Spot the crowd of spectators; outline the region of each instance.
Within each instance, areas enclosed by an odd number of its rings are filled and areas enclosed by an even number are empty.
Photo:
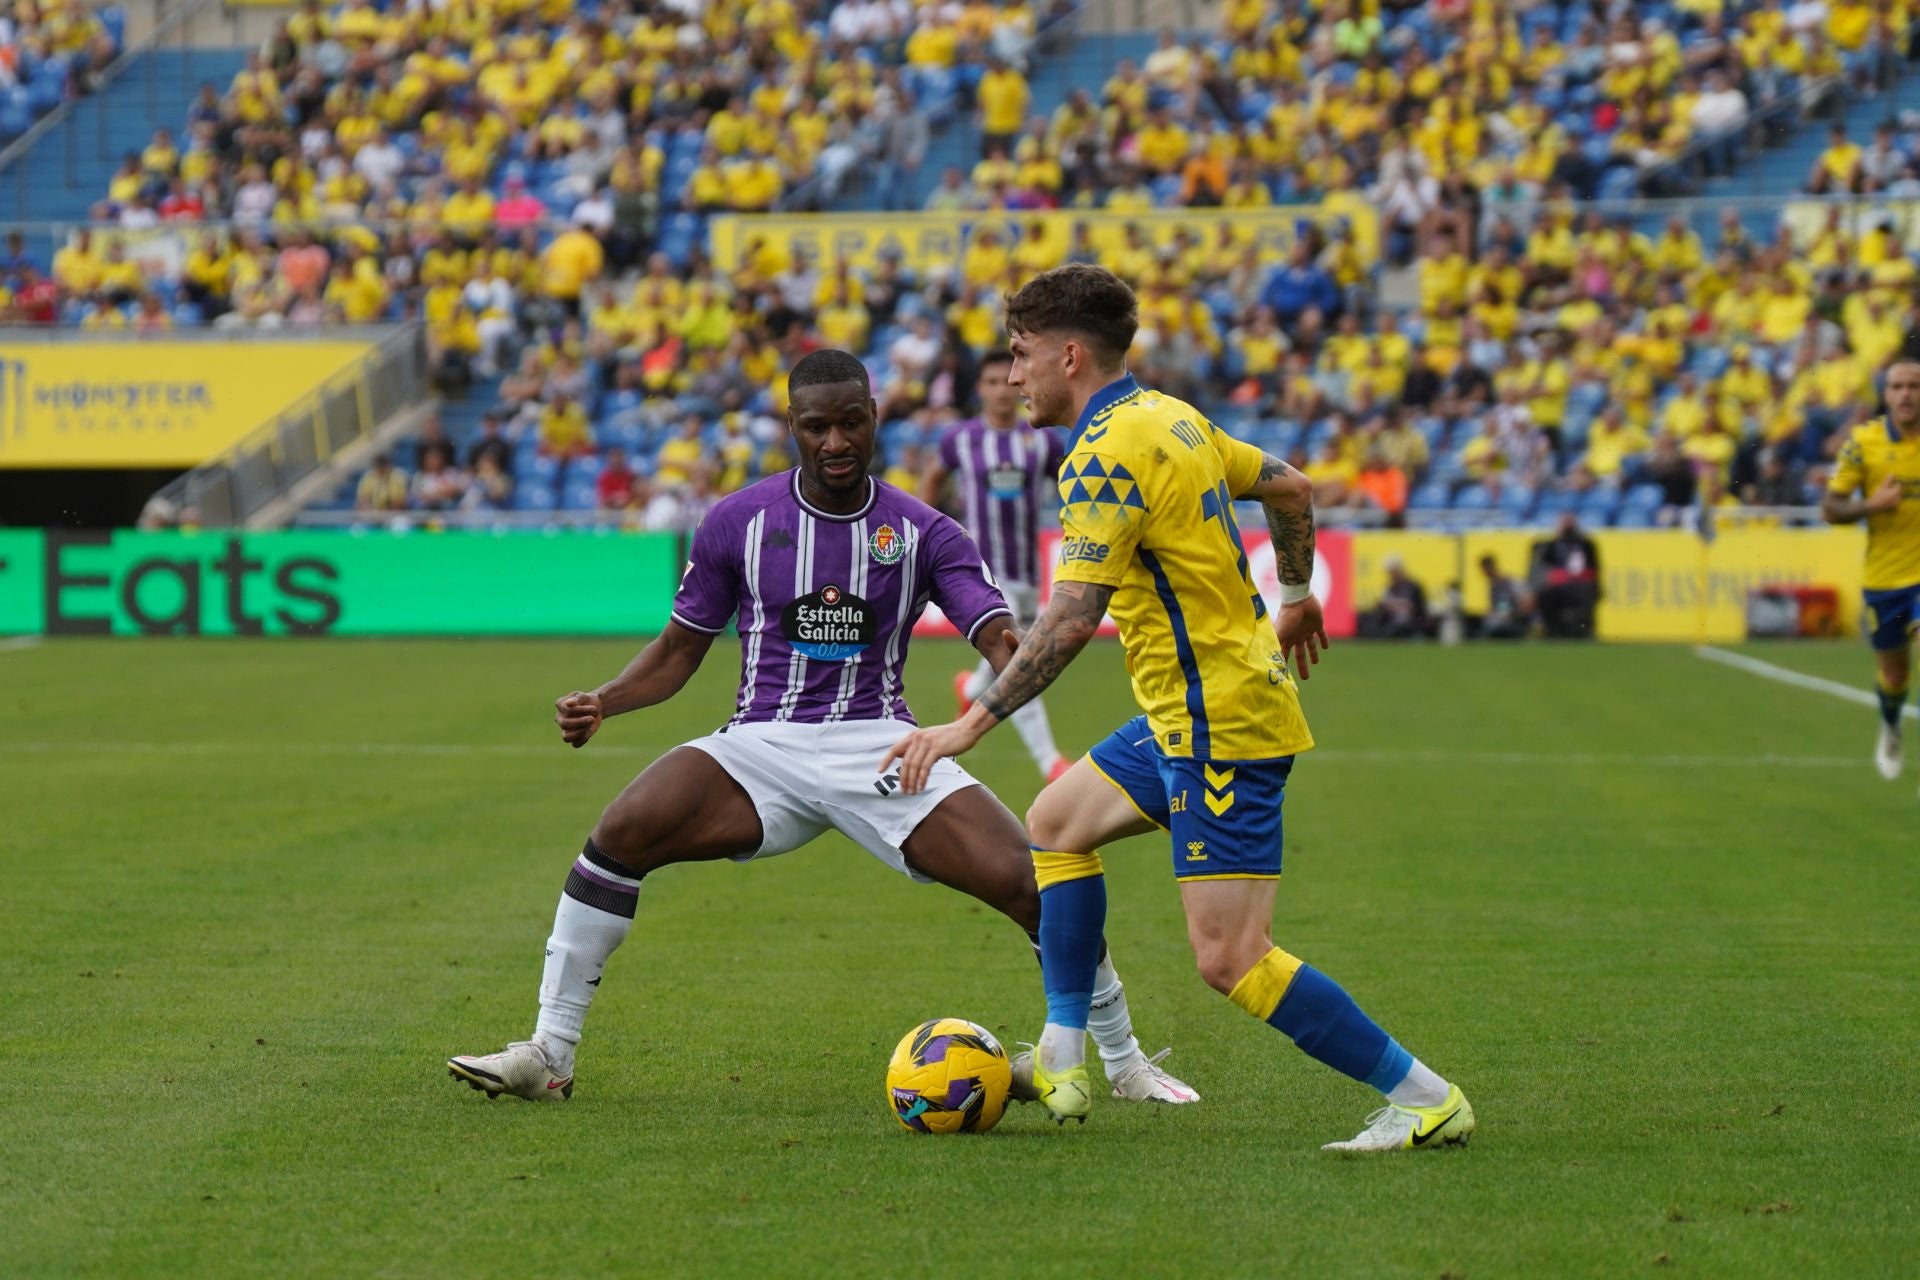
[[[118,53],[121,13],[84,0],[39,0],[11,5],[0,17],[0,92],[40,85],[47,106],[68,95],[86,92],[95,87],[99,75]]]
[[[539,3],[324,7],[309,0],[226,90],[205,89],[184,122],[126,159],[95,215],[120,233],[79,234],[42,268],[16,240],[3,267],[14,317],[151,331],[182,323],[264,327],[418,318],[426,325],[440,385],[491,397],[498,454],[485,478],[466,441],[427,442],[356,495],[368,510],[600,509],[670,523],[782,459],[783,369],[815,344],[862,350],[873,366],[893,466],[968,406],[971,362],[999,339],[1002,294],[1058,261],[1101,261],[1137,286],[1142,310],[1134,367],[1301,465],[1331,513],[1399,523],[1411,508],[1520,518],[1578,509],[1590,522],[1671,520],[1688,507],[1804,501],[1844,424],[1870,404],[1872,371],[1907,338],[1914,264],[1902,236],[1838,209],[1825,227],[1646,227],[1579,208],[1616,173],[1651,174],[1699,142],[1711,167],[1730,164],[1748,114],[1786,96],[1876,92],[1904,55],[1911,14],[1898,0],[1683,0],[1670,4],[1229,0],[1211,38],[1160,35],[1153,53],[1037,116],[1025,71],[1050,10],[1020,0]],[[762,238],[724,272],[693,241],[662,243],[671,218],[772,206],[859,169],[873,173],[872,203],[897,204],[925,147],[929,103],[973,113],[981,161],[945,176],[928,207],[996,211],[953,263],[817,262]],[[1051,233],[1028,209],[1256,208],[1338,193],[1378,211],[1387,266],[1410,268],[1416,299],[1385,306],[1363,240],[1338,216],[1299,220],[1279,256],[1226,219],[1196,218],[1167,240],[1142,222],[1116,236]],[[1895,120],[1863,146],[1836,132],[1808,180],[1810,192],[1898,197],[1918,191],[1912,132]],[[139,259],[143,233],[222,218],[157,274]]]
[[[979,83],[981,158],[970,174],[950,171],[926,207],[1258,207],[1362,189],[1390,216],[1395,260],[1405,259],[1433,213],[1488,199],[1529,200],[1558,184],[1583,197],[1670,191],[1687,179],[1678,162],[1698,150],[1700,172],[1730,168],[1752,116],[1777,105],[1792,115],[1819,109],[1836,93],[1876,94],[1906,54],[1913,14],[1897,0],[1679,0],[1675,3],[1547,0],[1226,0],[1217,33],[1185,39],[1166,29],[1144,60],[1123,60],[1101,86],[1078,89],[1048,117],[1022,118],[1028,101],[1018,74]]]

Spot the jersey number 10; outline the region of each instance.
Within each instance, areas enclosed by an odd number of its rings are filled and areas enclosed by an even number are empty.
[[[1260,593],[1252,588],[1244,542],[1232,509],[1232,499],[1223,480],[1214,489],[1201,493],[1201,507],[1204,520],[1218,520],[1231,545],[1242,581],[1248,588],[1256,619],[1266,617],[1266,605]]]

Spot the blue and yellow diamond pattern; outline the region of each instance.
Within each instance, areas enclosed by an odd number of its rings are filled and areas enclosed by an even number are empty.
[[[1139,483],[1127,468],[1119,462],[1091,453],[1068,457],[1062,464],[1058,481],[1062,502],[1071,514],[1083,518],[1099,516],[1104,508],[1116,511],[1132,508],[1142,511],[1146,509]]]

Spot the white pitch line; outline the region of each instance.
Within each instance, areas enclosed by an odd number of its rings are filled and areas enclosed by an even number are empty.
[[[1694,651],[1700,658],[1782,684],[1822,693],[1862,706],[1878,709],[1879,703],[1876,695],[1864,689],[1800,672],[1745,655],[1711,646],[1697,646]],[[1909,702],[1901,713],[1908,718],[1920,718],[1920,712]]]
[[[1510,752],[1403,749],[1331,749],[1313,749],[1307,760],[1339,764],[1441,764],[1521,766],[1643,766],[1661,768],[1858,768],[1858,760],[1848,757],[1775,755],[1698,755],[1514,751]],[[306,756],[471,756],[567,758],[571,753],[558,746],[441,743],[181,742],[136,742],[0,741],[0,754],[70,754]],[[595,747],[594,755],[658,755],[653,747]]]
[[[1530,764],[1594,766],[1638,765],[1665,768],[1722,767],[1777,768],[1781,767],[1858,768],[1857,758],[1828,756],[1671,754],[1555,752],[1509,752],[1395,749],[1315,749],[1304,758],[1309,762],[1324,760],[1346,763],[1437,763],[1458,762],[1476,765],[1524,766]]]
[[[39,644],[41,637],[37,635],[22,635],[12,637],[0,638],[0,652],[22,650],[32,648]]]

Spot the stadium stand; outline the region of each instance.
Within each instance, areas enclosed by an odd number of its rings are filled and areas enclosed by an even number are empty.
[[[942,425],[964,409],[971,362],[998,339],[1000,292],[1066,257],[1103,261],[1140,286],[1144,323],[1135,366],[1313,475],[1332,518],[1445,525],[1548,520],[1566,510],[1593,524],[1652,524],[1743,499],[1781,507],[1802,502],[1878,362],[1907,339],[1910,284],[1919,115],[1906,117],[1912,12],[1896,3],[1411,4],[1227,2],[1216,32],[1072,39],[1073,12],[1020,3],[772,0],[708,7],[694,23],[666,3],[324,8],[311,0],[240,72],[127,158],[91,214],[128,232],[77,236],[52,257],[50,286],[18,243],[8,268],[13,316],[96,327],[289,326],[418,318],[427,325],[447,400],[437,430],[396,450],[391,474],[349,480],[326,511],[521,512],[673,525],[783,458],[781,371],[814,344],[846,345],[867,355],[885,412],[888,463],[904,478]],[[733,211],[894,208],[985,214],[952,268],[815,262],[768,241],[726,272],[707,259],[708,218]],[[1051,238],[1024,215],[1052,208],[1134,215],[1195,209],[1181,237]],[[157,227],[223,220],[155,274],[119,245]],[[1684,207],[1673,222],[1608,198],[1677,191],[1772,195],[1764,204]],[[1265,208],[1296,233],[1279,256],[1240,236],[1226,215]],[[1379,255],[1353,225],[1297,209],[1333,196],[1379,211]],[[1810,200],[1781,207],[1785,186],[1806,186]],[[1882,204],[1822,204],[1842,192]]]
[[[43,0],[36,4],[13,5],[0,21],[0,142],[10,141],[25,133],[37,119],[65,100],[92,91],[99,75],[120,50],[126,15],[118,6],[91,5],[80,0]]]

